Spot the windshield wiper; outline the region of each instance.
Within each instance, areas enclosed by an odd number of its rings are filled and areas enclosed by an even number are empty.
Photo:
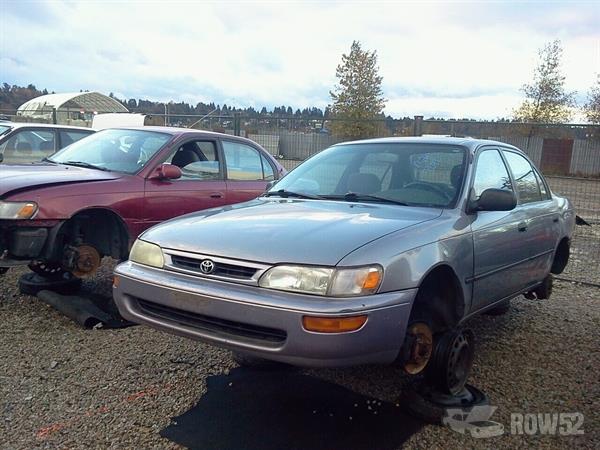
[[[68,161],[64,162],[61,162],[61,164],[81,167],[99,170],[105,171],[109,171],[109,169],[89,163],[82,161]]]
[[[325,199],[324,197],[314,194],[302,193],[290,191],[282,189],[275,191],[269,191],[263,195],[267,197],[274,196],[278,196],[283,198],[292,197],[311,199]]]
[[[369,194],[349,192],[343,195],[329,195],[324,198],[331,199],[342,199],[348,201],[366,201],[370,200],[373,201],[389,203],[404,206],[409,206],[409,204],[399,201],[387,198]]]

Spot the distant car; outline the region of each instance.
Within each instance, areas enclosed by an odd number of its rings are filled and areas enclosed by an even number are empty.
[[[2,122],[0,126],[0,163],[9,164],[18,164],[36,162],[69,145],[95,132],[96,131],[88,128],[46,124]]]
[[[149,229],[135,242],[128,261],[115,267],[114,297],[123,316],[131,321],[234,350],[243,361],[263,359],[303,366],[338,366],[399,361],[407,372],[415,375],[430,365],[445,393],[456,395],[462,391],[473,359],[472,333],[458,328],[472,315],[505,305],[508,300],[522,293],[529,297],[548,298],[553,274],[561,272],[567,264],[575,217],[570,201],[553,194],[545,180],[524,153],[512,146],[494,141],[451,138],[389,138],[338,144],[305,161],[262,196],[250,202],[184,216]]]
[[[259,145],[245,138],[194,130],[162,127],[141,127],[137,128],[103,130],[77,142],[36,164],[0,166],[0,272],[17,265],[28,265],[37,274],[50,280],[62,277],[66,271],[78,276],[89,275],[96,270],[103,255],[125,260],[135,238],[148,227],[182,214],[249,200],[263,193],[268,183],[285,175],[285,169]]]

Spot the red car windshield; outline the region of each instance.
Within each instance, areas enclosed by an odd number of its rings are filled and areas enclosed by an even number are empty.
[[[106,170],[133,174],[141,170],[148,161],[171,139],[171,135],[152,131],[120,129],[107,129],[91,135],[72,144],[47,159],[51,162],[84,166]]]

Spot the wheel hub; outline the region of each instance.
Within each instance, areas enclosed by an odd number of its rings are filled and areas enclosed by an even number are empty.
[[[100,255],[96,249],[89,245],[81,245],[76,247],[75,252],[75,262],[73,271],[72,271],[75,276],[80,277],[91,275],[97,270],[100,265]]]
[[[32,261],[28,266],[33,272],[45,278],[61,277],[64,271],[61,264],[56,262],[40,261]]]
[[[410,341],[410,346],[408,354],[408,357],[404,363],[403,368],[409,374],[413,375],[421,372],[427,365],[431,357],[433,346],[433,335],[431,329],[427,324],[420,322],[411,325],[408,330],[407,334]]]

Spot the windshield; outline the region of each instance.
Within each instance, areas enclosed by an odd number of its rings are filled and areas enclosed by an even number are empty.
[[[93,134],[76,142],[61,150],[47,160],[58,163],[94,167],[101,169],[132,174],[137,172],[171,139],[171,135],[162,133],[140,130],[114,129],[108,129]]]
[[[8,126],[0,125],[0,135],[4,134],[4,133],[10,129],[10,127]]]
[[[413,206],[451,207],[455,204],[462,185],[466,156],[466,150],[459,146],[435,144],[382,143],[367,143],[334,146],[311,158],[291,172],[269,191],[269,196],[287,192],[317,196],[327,199],[343,199],[349,201],[386,201]]]

